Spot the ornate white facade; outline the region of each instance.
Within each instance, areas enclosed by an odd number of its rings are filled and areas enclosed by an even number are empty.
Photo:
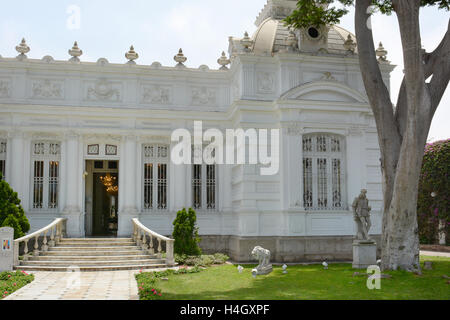
[[[76,60],[58,61],[49,56],[39,59],[31,59],[22,54],[15,58],[0,57],[0,167],[6,179],[19,195],[33,230],[43,227],[56,217],[68,217],[68,236],[79,237],[91,235],[94,216],[92,179],[94,162],[104,161],[104,173],[110,161],[116,161],[118,182],[118,236],[131,235],[132,218],[138,217],[148,228],[170,236],[177,209],[196,206],[199,231],[204,249],[226,251],[236,260],[248,260],[252,246],[259,244],[271,250],[275,260],[288,261],[329,257],[343,259],[351,255],[351,239],[355,232],[351,208],[352,199],[365,187],[372,206],[373,234],[380,234],[382,198],[378,140],[375,123],[363,86],[357,54],[350,44],[356,40],[349,32],[337,26],[316,30],[288,30],[281,21],[295,6],[295,1],[270,0],[255,22],[258,28],[251,39],[230,38],[229,53],[232,66],[213,70],[205,66],[187,68],[178,58],[176,67],[166,67],[155,61],[151,66],[135,64],[132,60],[122,64],[109,63],[104,57],[93,63]],[[170,160],[170,136],[173,130],[181,128],[193,129],[194,120],[202,120],[204,129],[251,128],[280,129],[280,171],[274,176],[260,176],[259,165],[220,165],[212,166],[174,165]],[[384,60],[379,62],[387,87],[393,66]]]

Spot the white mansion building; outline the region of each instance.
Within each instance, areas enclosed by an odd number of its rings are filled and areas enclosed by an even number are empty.
[[[380,158],[375,122],[363,87],[354,35],[337,26],[290,31],[281,20],[295,8],[296,0],[270,0],[256,19],[257,29],[253,37],[229,38],[229,61],[224,55],[219,59],[220,69],[211,69],[204,65],[197,68],[186,67],[182,51],[175,57],[176,65],[168,67],[155,62],[151,65],[136,65],[137,56],[132,48],[126,55],[128,62],[114,64],[101,57],[96,63],[81,61],[81,51],[75,43],[67,61],[56,61],[50,55],[37,60],[26,56],[30,49],[24,40],[17,48],[18,57],[0,57],[0,171],[19,196],[33,231],[47,225],[57,217],[66,217],[68,237],[87,237],[115,234],[113,217],[117,213],[117,237],[129,237],[132,231],[132,218],[138,217],[145,226],[161,234],[171,235],[176,212],[184,207],[196,209],[201,245],[206,251],[227,252],[235,261],[249,260],[252,246],[259,245],[271,250],[273,259],[279,261],[296,261],[320,259],[350,259],[355,229],[351,204],[362,188],[366,189],[372,207],[373,235],[380,235],[382,200]],[[280,163],[277,175],[260,175],[260,165],[241,164],[229,165],[176,165],[170,161],[171,134],[175,129],[184,128],[192,131],[195,120],[203,120],[203,129],[280,129]],[[394,67],[386,59],[386,53],[381,46],[377,51],[383,76],[388,86],[390,74]]]

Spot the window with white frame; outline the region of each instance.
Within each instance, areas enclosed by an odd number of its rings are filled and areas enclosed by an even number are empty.
[[[0,180],[4,180],[5,179],[6,171],[6,157],[7,145],[6,141],[1,141],[0,139]]]
[[[303,136],[303,201],[305,209],[330,210],[334,210],[345,209],[345,192],[344,155],[344,143],[341,136],[329,134],[310,134]]]
[[[144,210],[151,210],[155,209],[160,210],[166,210],[168,207],[168,175],[169,153],[169,146],[156,144],[152,145],[143,145],[143,164],[144,168],[143,177],[143,206]]]
[[[192,186],[192,206],[194,209],[215,210],[217,202],[217,166],[213,164],[212,165],[204,164],[192,164],[191,178]],[[194,156],[195,151],[193,147],[193,151],[192,155]]]
[[[60,159],[61,155],[60,150],[60,144],[57,142],[32,142],[32,153],[31,157],[32,161],[32,170],[33,174],[32,179],[32,209],[39,210],[53,210],[58,208],[59,188],[59,176]]]

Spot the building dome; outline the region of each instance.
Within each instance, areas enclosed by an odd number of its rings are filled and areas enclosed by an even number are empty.
[[[283,21],[273,18],[268,18],[262,22],[252,37],[253,43],[253,53],[260,55],[266,55],[281,51],[286,51],[287,47],[286,39],[289,35],[289,28],[284,25]],[[348,51],[344,48],[344,44],[350,34],[351,39],[356,43],[356,36],[340,26],[334,25],[328,29],[327,44],[326,50],[331,54],[340,54],[345,55]],[[298,38],[298,32],[296,32]]]

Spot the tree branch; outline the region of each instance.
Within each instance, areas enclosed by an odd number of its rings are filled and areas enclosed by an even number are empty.
[[[430,122],[434,114],[448,85],[450,78],[450,18],[447,31],[438,47],[429,55],[425,68],[433,76],[430,82],[427,86],[430,93],[431,99]]]

